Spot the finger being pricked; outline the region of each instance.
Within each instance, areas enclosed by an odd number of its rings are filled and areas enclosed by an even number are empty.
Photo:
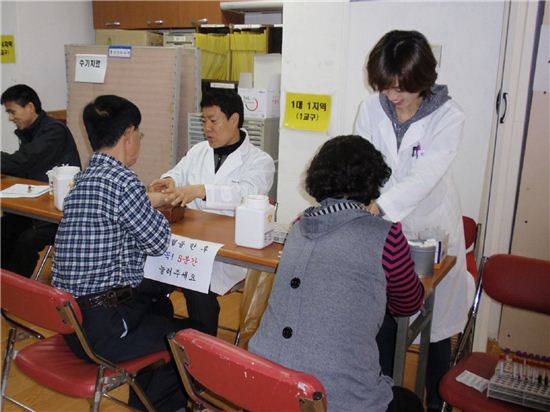
[[[173,179],[169,178],[163,178],[161,179],[157,179],[152,182],[149,186],[150,190],[153,191],[165,192],[169,190],[174,190],[175,188],[175,183]]]
[[[166,183],[166,182],[161,179],[158,179],[150,183],[148,187],[149,191],[154,192],[160,192],[168,187]]]
[[[185,206],[187,202],[187,197],[185,193],[180,190],[168,190],[166,194],[166,201],[172,206]]]

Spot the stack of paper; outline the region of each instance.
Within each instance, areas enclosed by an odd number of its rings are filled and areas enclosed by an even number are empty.
[[[33,185],[15,184],[1,191],[0,190],[0,194],[2,198],[33,198],[38,197],[45,193],[49,190],[49,185]]]

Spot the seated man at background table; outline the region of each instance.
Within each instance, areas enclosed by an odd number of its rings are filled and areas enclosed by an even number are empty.
[[[161,213],[153,208],[157,203],[154,199],[159,194],[148,197],[144,186],[130,168],[138,159],[142,134],[139,130],[141,115],[136,105],[121,97],[108,95],[99,97],[85,107],[83,115],[84,123],[93,151],[89,166],[77,175],[74,186],[65,199],[63,216],[55,241],[55,253],[52,271],[52,285],[74,295],[83,313],[83,327],[94,350],[101,356],[114,362],[120,362],[167,349],[166,334],[190,327],[203,329],[190,320],[174,318],[172,304],[163,291],[162,284],[144,279],[144,263],[147,255],[161,255],[167,248],[171,233],[169,223]],[[156,410],[171,411],[185,407],[186,397],[174,364],[167,364],[145,374],[139,375],[137,380],[153,403]],[[67,335],[66,339],[72,350],[81,358],[87,358],[74,335]],[[131,392],[130,399],[131,407],[143,408],[137,397]],[[107,294],[114,294],[117,299],[106,299]]]
[[[49,117],[42,109],[41,102],[36,92],[27,85],[15,85],[5,90],[0,99],[0,103],[4,105],[10,121],[16,125],[15,133],[20,141],[20,148],[12,154],[1,151],[1,173],[17,177],[48,182],[46,172],[56,166],[65,165],[81,167],[79,155],[72,135],[68,128],[61,122]],[[57,228],[57,224],[6,213],[1,220],[1,267],[28,277],[32,275],[39,257],[39,252],[47,245],[53,244]]]
[[[150,190],[165,194],[165,204],[180,205],[209,212],[233,216],[243,197],[247,195],[267,195],[273,183],[275,168],[273,160],[269,155],[253,145],[250,141],[246,130],[242,128],[243,122],[243,103],[240,97],[235,91],[224,89],[212,89],[203,95],[201,106],[203,118],[203,127],[206,141],[194,145],[175,167],[150,184]],[[247,269],[214,261],[210,293],[206,294],[189,290],[184,290],[189,316],[205,325],[209,334],[216,336],[217,331],[219,310],[217,296],[225,293],[233,286],[245,277]]]

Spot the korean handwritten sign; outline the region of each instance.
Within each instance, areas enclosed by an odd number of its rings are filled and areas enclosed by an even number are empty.
[[[100,83],[104,83],[107,65],[107,55],[87,54],[77,54],[75,61],[75,82]]]
[[[1,63],[16,63],[15,52],[15,43],[13,35],[1,35]]]
[[[214,260],[218,250],[224,245],[216,243],[193,239],[177,235],[172,235],[168,249],[162,256],[149,256],[146,260],[144,269],[145,273],[145,277],[151,279],[204,293],[208,292],[210,285]]]
[[[284,127],[301,130],[320,131],[326,131],[330,120],[331,100],[331,95],[325,95],[293,93],[287,92],[286,97]]]

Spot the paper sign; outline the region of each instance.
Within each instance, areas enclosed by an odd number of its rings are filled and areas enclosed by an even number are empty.
[[[75,62],[75,82],[100,83],[104,83],[107,65],[107,55],[85,54],[77,54]]]
[[[163,255],[159,256],[148,256],[146,260],[144,269],[145,277],[151,279],[204,293],[208,293],[212,275],[213,262],[218,251],[223,245],[222,244],[203,241],[172,234],[169,247]]]
[[[13,35],[1,35],[1,63],[16,63],[15,52],[15,43]]]
[[[284,127],[295,129],[315,131],[327,131],[330,119],[331,99],[331,95],[304,94],[300,93],[289,93],[286,94],[286,99],[284,123]]]

